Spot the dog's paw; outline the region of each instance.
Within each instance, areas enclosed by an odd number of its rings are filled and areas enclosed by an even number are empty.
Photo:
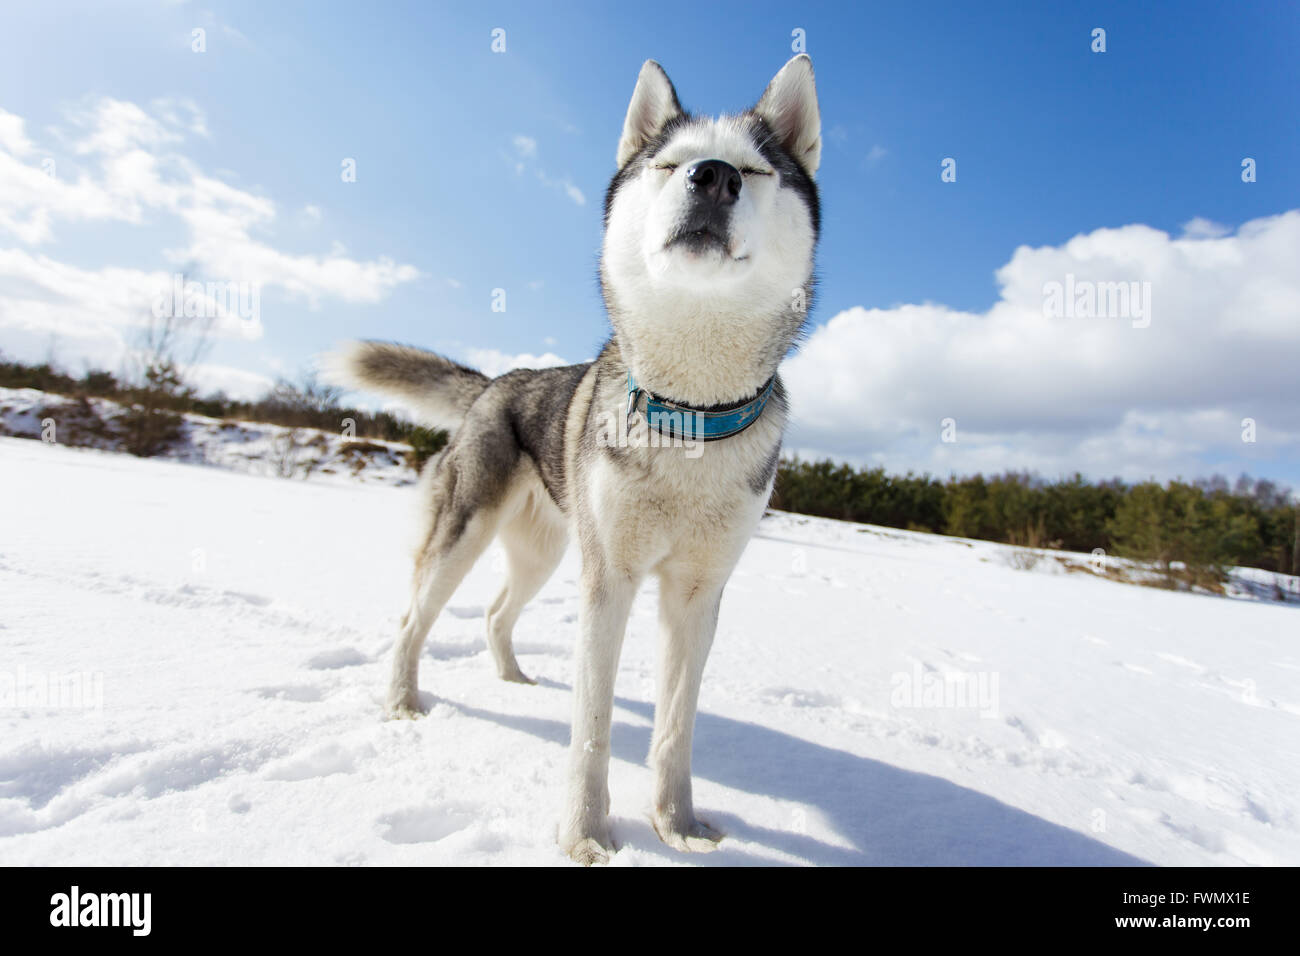
[[[612,846],[606,847],[594,838],[587,838],[581,840],[567,850],[569,857],[582,866],[603,865],[607,864],[615,851]]]
[[[504,681],[529,685],[536,685],[537,681],[527,676],[516,664],[510,667],[499,669],[499,677]]]
[[[385,704],[384,713],[385,718],[391,720],[409,720],[418,719],[424,716],[424,712],[420,705],[417,691],[390,693]]]
[[[402,706],[397,707],[389,706],[385,708],[384,717],[387,720],[415,720],[422,719],[426,714],[418,708],[414,708]]]
[[[694,818],[685,825],[669,822],[666,818],[657,816],[653,820],[654,829],[662,841],[668,846],[680,852],[709,852],[716,849],[725,834],[705,823]]]
[[[558,842],[566,854],[576,862],[584,866],[605,865],[617,850],[610,833],[607,819],[601,823],[587,822],[561,834]]]

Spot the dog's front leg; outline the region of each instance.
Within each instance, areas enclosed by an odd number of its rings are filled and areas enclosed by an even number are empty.
[[[560,845],[573,859],[585,865],[607,862],[614,849],[609,829],[608,769],[615,676],[626,626],[637,583],[626,576],[584,568],[571,738],[567,809],[560,833]]]
[[[659,682],[650,757],[656,775],[653,824],[663,842],[680,851],[713,850],[723,835],[695,818],[693,808],[691,761],[694,724],[703,671],[716,628],[723,581],[707,583],[694,576],[666,574],[661,575]]]

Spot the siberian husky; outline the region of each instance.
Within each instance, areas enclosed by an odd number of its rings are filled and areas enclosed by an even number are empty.
[[[809,313],[820,207],[814,179],[822,147],[812,62],[802,54],[786,63],[751,110],[714,119],[686,113],[665,71],[653,60],[642,66],[616,151],[617,170],[606,193],[600,281],[613,333],[595,361],[570,367],[514,371],[494,379],[432,353],[388,343],[355,342],[338,355],[335,376],[350,385],[397,395],[434,424],[455,430],[448,447],[425,467],[420,485],[428,519],[416,559],[411,599],[396,642],[386,708],[395,718],[419,715],[418,666],[423,641],[444,604],[495,536],[503,542],[508,579],[487,615],[488,644],[502,679],[529,683],[512,650],[512,629],[521,611],[555,570],[573,530],[581,556],[581,591],[566,810],[558,831],[561,848],[581,864],[606,862],[615,848],[609,828],[608,766],[615,676],[630,606],[643,578],[653,573],[660,583],[660,642],[658,688],[650,758],[656,777],[651,819],[660,839],[681,852],[713,849],[722,834],[695,817],[690,766],[697,698],[725,584],[769,501],[788,409],[777,366],[795,345]]]

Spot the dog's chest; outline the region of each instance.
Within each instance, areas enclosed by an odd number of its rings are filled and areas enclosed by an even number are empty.
[[[651,563],[670,555],[711,563],[709,556],[736,555],[751,535],[765,507],[770,487],[762,480],[764,461],[770,459],[779,440],[779,428],[754,428],[734,438],[699,445],[694,448],[630,447],[594,457],[587,479],[591,518],[609,550],[622,554],[621,562],[630,567]]]

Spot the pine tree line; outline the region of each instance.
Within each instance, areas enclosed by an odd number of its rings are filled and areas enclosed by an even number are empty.
[[[1079,475],[1053,482],[1023,473],[941,479],[928,475],[890,475],[882,468],[859,469],[829,461],[808,462],[795,459],[780,463],[772,506],[783,510],[838,519],[1029,546],[1088,552],[1101,549],[1108,554],[1150,562],[1168,572],[1181,565],[1185,578],[1221,579],[1224,568],[1235,564],[1295,575],[1300,564],[1300,519],[1288,489],[1243,475],[1232,487],[1220,476],[1191,483],[1180,481],[1127,484],[1117,479],[1092,483]]]

